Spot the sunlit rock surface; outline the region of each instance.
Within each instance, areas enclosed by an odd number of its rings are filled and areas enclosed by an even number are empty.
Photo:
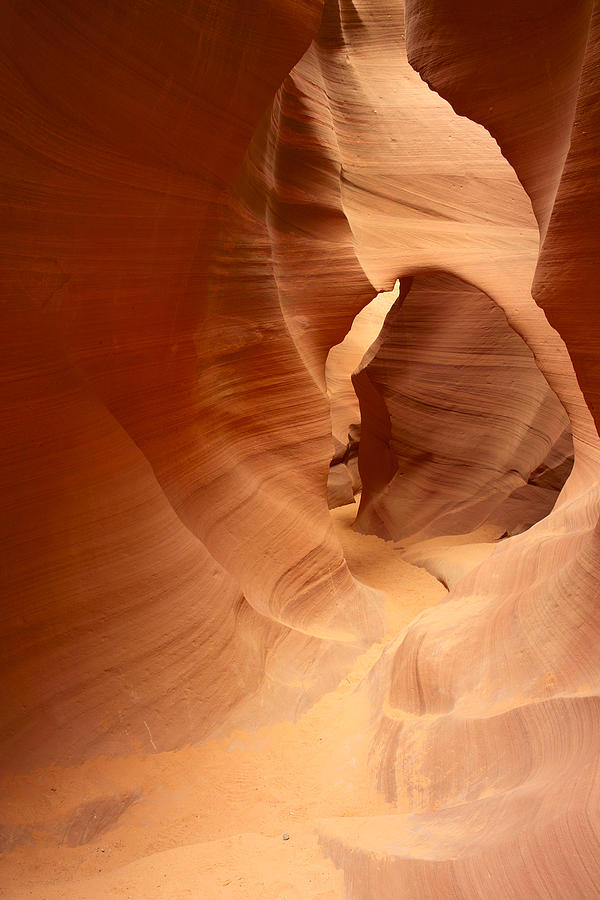
[[[8,2],[1,13],[4,59],[1,417],[3,714],[0,741],[4,801],[0,831],[6,897],[57,897],[417,898],[596,897],[600,891],[598,732],[600,509],[598,266],[598,7],[589,0],[505,3],[490,8],[465,0],[329,0],[172,3]],[[398,299],[382,297],[399,279]]]

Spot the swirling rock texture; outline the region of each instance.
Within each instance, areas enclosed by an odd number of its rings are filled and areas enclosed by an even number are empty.
[[[556,500],[555,482],[562,487],[572,459],[572,443],[567,413],[539,371],[532,356],[496,305],[479,291],[451,276],[433,274],[417,276],[402,304],[396,303],[377,341],[354,378],[358,398],[362,400],[361,459],[365,487],[357,520],[358,529],[394,540],[468,532],[491,520],[509,534],[527,528],[549,513]]]
[[[0,739],[5,801],[1,825],[7,896],[405,897],[595,897],[600,892],[598,730],[598,577],[600,573],[597,278],[598,7],[590,1],[503,2],[494,8],[460,0],[304,0],[144,3],[27,0],[3,5],[5,72],[2,409],[4,715]],[[348,425],[358,425],[347,379],[353,367],[361,418],[359,462],[363,488],[357,530],[351,530],[355,504],[327,511],[329,463],[346,463]],[[380,334],[356,316],[399,279]]]

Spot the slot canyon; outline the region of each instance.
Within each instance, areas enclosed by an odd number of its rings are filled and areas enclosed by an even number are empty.
[[[2,715],[0,731],[0,896],[13,900],[155,900],[593,900],[600,893],[600,0],[184,0],[6,0],[2,5],[3,182],[0,478],[2,486]]]

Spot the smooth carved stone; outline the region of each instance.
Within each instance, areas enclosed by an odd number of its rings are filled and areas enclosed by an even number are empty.
[[[566,412],[538,369],[529,348],[509,326],[502,311],[480,291],[449,275],[433,274],[417,276],[403,301],[398,301],[387,316],[379,338],[368,354],[369,361],[353,376],[362,411],[361,448],[359,458],[363,488],[357,528],[399,541],[418,534],[422,538],[471,531],[490,521],[512,534],[533,524],[550,511],[572,465],[573,448]],[[380,445],[387,444],[390,463],[389,481],[381,482]],[[550,463],[555,473],[560,466],[563,479],[554,489],[549,475],[543,483],[540,472],[548,472]],[[375,391],[379,396],[377,406],[372,402]]]
[[[391,0],[233,0],[180,3],[8,2],[2,15],[5,209],[2,249],[0,456],[3,567],[1,762],[10,799],[1,831],[15,896],[149,894],[158,859],[194,853],[189,893],[199,892],[197,859],[233,847],[243,884],[256,864],[300,796],[301,842],[315,826],[355,900],[598,896],[600,881],[599,681],[600,347],[597,300],[600,173],[598,169],[600,7],[597,2],[432,0]],[[407,550],[350,531],[345,551],[337,536],[345,509],[328,514],[327,475],[356,491],[357,406],[348,381],[355,368],[360,405],[361,530],[430,541]],[[119,833],[112,879],[73,883],[90,863],[90,840]],[[420,596],[430,574],[413,566],[400,592],[400,566],[384,569],[385,552],[430,568],[451,590],[428,609]],[[251,815],[241,834],[215,841],[260,787],[269,820],[263,835]],[[236,728],[257,739],[255,753],[207,742]],[[202,763],[188,818],[179,809],[198,758]],[[198,809],[219,806],[199,851]],[[310,851],[304,842],[288,883],[295,886]],[[448,554],[447,531],[466,532],[460,552]],[[151,809],[178,811],[155,832]],[[493,536],[474,546],[469,530],[483,523]],[[399,301],[374,314],[398,279]],[[314,870],[320,877],[326,861],[313,847]],[[142,768],[152,790],[138,795]],[[289,884],[275,876],[274,897]]]

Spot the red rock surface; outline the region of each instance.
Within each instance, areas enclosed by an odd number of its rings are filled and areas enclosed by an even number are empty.
[[[7,2],[1,14],[4,67],[1,434],[4,713],[0,733],[4,807],[0,821],[6,895],[44,897],[430,898],[593,897],[599,892],[598,613],[600,474],[597,290],[598,9],[590,2],[506,2],[490,8],[464,0],[407,0],[405,9],[386,0],[145,3]],[[327,511],[329,462],[341,471],[347,427],[358,423],[347,380],[353,367],[361,408],[361,535],[350,528],[355,504]],[[401,291],[378,337],[356,315],[398,279]]]

